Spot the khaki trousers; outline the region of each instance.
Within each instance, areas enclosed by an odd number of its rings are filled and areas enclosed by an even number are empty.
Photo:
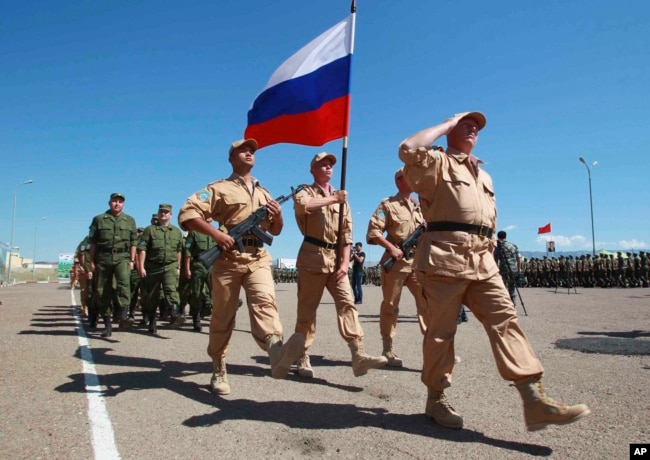
[[[347,276],[337,283],[334,273],[308,272],[304,269],[299,269],[297,282],[298,296],[297,319],[295,331],[302,333],[305,337],[305,351],[311,346],[315,339],[316,327],[316,313],[325,288],[333,298],[338,319],[338,327],[340,334],[347,343],[363,337],[363,331],[358,319],[358,312],[355,306],[350,283]]]
[[[399,304],[403,287],[406,286],[415,298],[418,320],[422,334],[426,334],[427,327],[426,322],[428,318],[427,307],[423,289],[417,280],[414,272],[392,270],[386,273],[382,268],[381,275],[381,283],[383,298],[380,310],[380,331],[382,338],[393,338],[396,333],[396,329],[399,312]]]
[[[265,339],[269,335],[282,335],[282,328],[275,300],[275,289],[270,266],[260,266],[256,264],[249,266],[234,263],[228,260],[219,259],[214,266],[212,277],[212,299],[213,307],[209,331],[208,355],[212,357],[213,361],[227,354],[229,343],[234,327],[238,301],[241,288],[245,291],[249,313],[252,335],[256,343],[263,350],[268,352]]]
[[[471,280],[440,276],[418,270],[416,275],[424,288],[429,314],[428,327],[423,346],[423,368],[420,380],[430,389],[440,391],[451,385],[455,357],[454,340],[461,303],[470,308],[477,320],[481,322],[487,333],[499,374],[506,380],[515,381],[543,373],[543,367],[534,353],[527,338],[519,326],[516,311],[501,277],[498,273],[487,280]]]

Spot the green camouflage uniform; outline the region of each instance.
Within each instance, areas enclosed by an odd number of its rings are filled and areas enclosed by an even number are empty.
[[[112,316],[113,304],[113,279],[115,279],[116,298],[121,310],[126,309],[127,315],[131,297],[130,288],[130,248],[136,245],[136,224],[134,218],[122,212],[119,216],[114,216],[107,210],[105,213],[95,216],[92,221],[90,228],[89,239],[90,244],[94,245],[95,283],[95,293],[97,297],[97,305],[98,311],[104,318]]]
[[[152,320],[159,302],[161,285],[167,306],[177,310],[180,300],[178,290],[178,280],[179,258],[182,247],[182,232],[171,224],[167,226],[157,225],[151,225],[145,228],[138,244],[138,252],[146,252],[144,267],[147,276],[142,282],[144,292],[146,293],[141,301],[143,311],[147,314],[150,321]]]
[[[211,294],[209,282],[209,269],[204,266],[198,259],[199,255],[217,245],[210,236],[201,233],[190,231],[187,236],[185,242],[185,256],[190,259],[191,272],[189,301],[190,307],[190,314],[193,318],[197,315],[205,316],[209,315],[212,307]],[[203,306],[203,313],[201,311]]]

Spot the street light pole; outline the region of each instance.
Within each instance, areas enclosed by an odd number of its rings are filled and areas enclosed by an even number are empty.
[[[584,164],[588,172],[589,190],[590,206],[591,218],[592,240],[592,256],[594,257],[596,256],[595,247],[594,223],[593,210],[592,190],[591,179],[591,169],[583,157],[579,157],[579,161]],[[593,167],[597,165],[597,161],[594,161],[591,166]]]
[[[13,255],[14,239],[14,230],[16,209],[17,197],[17,192],[18,188],[22,185],[28,184],[32,184],[33,180],[30,179],[20,184],[16,187],[14,191],[13,204],[13,211],[11,229],[11,236],[9,254],[8,272],[7,279],[7,283],[10,284],[11,282],[11,271]]]
[[[35,268],[36,256],[37,236],[37,232],[38,224],[38,220],[35,226],[34,239],[34,250],[32,266],[32,280],[36,279],[35,278]],[[47,217],[43,217],[39,220],[42,221],[47,220]]]

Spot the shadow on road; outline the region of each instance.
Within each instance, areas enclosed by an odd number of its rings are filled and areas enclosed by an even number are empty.
[[[650,331],[632,330],[633,331],[611,332],[598,331],[590,332],[591,331],[578,332],[579,335],[602,336],[622,338],[633,339],[643,337],[650,337]]]
[[[462,443],[469,442],[481,443],[511,451],[520,452],[535,456],[549,456],[553,452],[549,447],[491,438],[475,431],[466,429],[457,431],[441,428],[422,415],[388,413],[385,408],[366,408],[348,404],[277,401],[262,402],[244,399],[231,400],[217,397],[210,392],[208,386],[183,379],[189,376],[200,374],[209,375],[212,370],[209,362],[184,363],[175,361],[160,361],[155,359],[112,355],[109,348],[93,348],[93,358],[96,364],[151,369],[108,374],[99,376],[101,385],[107,389],[102,392],[103,397],[115,397],[124,392],[155,389],[164,389],[217,409],[213,412],[188,418],[183,424],[189,427],[213,426],[229,420],[248,420],[277,423],[281,423],[291,428],[311,429],[315,430],[328,429],[334,430],[358,427],[373,427]],[[228,364],[228,372],[232,375],[243,375],[270,379],[268,367]],[[59,392],[86,392],[84,373],[69,375],[70,381],[55,388]],[[332,384],[322,379],[314,378],[305,383],[316,385],[325,385],[352,392],[360,392],[362,388]],[[316,361],[324,364],[329,362],[318,356]],[[298,378],[290,374],[289,379]],[[341,361],[340,365],[350,365]]]
[[[586,331],[578,332],[578,334],[586,337],[571,338],[556,340],[555,345],[559,348],[570,349],[580,351],[586,353],[600,353],[614,355],[650,355],[650,340],[643,340],[650,337],[650,331],[634,330],[630,331]]]
[[[218,410],[210,414],[198,415],[187,419],[183,424],[189,427],[209,427],[231,420],[252,420],[266,422],[280,423],[290,428],[318,430],[338,430],[359,427],[372,427],[461,443],[471,442],[484,444],[510,451],[514,451],[536,456],[548,456],[552,454],[552,449],[540,445],[515,442],[492,438],[472,430],[451,430],[440,427],[423,415],[417,414],[392,414],[381,408],[364,408],[349,404],[297,402],[289,401],[277,401],[261,402],[244,399],[231,400],[220,398],[212,401],[212,405],[216,406]]]
[[[204,387],[181,379],[189,376],[202,374],[208,376],[212,374],[212,365],[207,361],[191,363],[186,363],[174,361],[162,361],[155,359],[123,356],[110,354],[111,348],[92,348],[92,354],[95,365],[101,365],[120,366],[138,368],[151,368],[155,371],[138,371],[108,374],[99,376],[100,384],[107,388],[103,396],[110,397],[129,390],[154,389],[164,388],[175,392],[185,397],[205,403],[202,399],[196,399],[197,391],[202,393],[208,390],[207,381]],[[228,363],[227,370],[229,375],[235,375],[264,378],[270,378],[270,367],[266,366],[252,366]],[[58,392],[86,392],[84,373],[69,375],[71,381],[55,388]],[[360,387],[334,384],[324,379],[315,378],[306,383],[322,385],[348,392],[360,392],[364,390]],[[252,357],[258,362],[268,363],[268,357]],[[299,379],[294,374],[290,373],[287,379]],[[74,357],[81,359],[81,354],[78,350]],[[211,395],[207,404],[212,405],[213,399]]]

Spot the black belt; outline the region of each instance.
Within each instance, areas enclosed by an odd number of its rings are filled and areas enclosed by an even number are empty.
[[[130,248],[106,248],[100,247],[96,248],[100,251],[99,252],[105,253],[118,254],[129,252]]]
[[[490,238],[494,235],[494,230],[487,226],[470,224],[453,222],[443,222],[431,222],[427,223],[427,231],[460,231],[485,237]]]
[[[336,249],[337,245],[336,243],[328,243],[322,240],[308,236],[304,236],[304,242],[306,242],[317,246],[323,248],[330,250]]]
[[[257,238],[253,237],[249,238],[242,238],[242,242],[243,246],[250,247],[262,248],[263,246],[263,242]]]

